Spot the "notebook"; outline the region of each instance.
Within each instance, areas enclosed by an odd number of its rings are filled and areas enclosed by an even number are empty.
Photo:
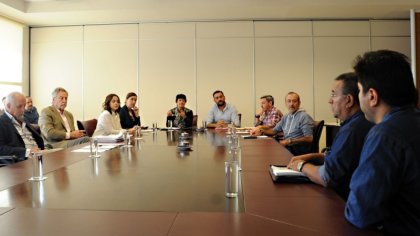
[[[289,182],[293,183],[300,182],[310,182],[310,181],[308,177],[306,177],[304,173],[289,169],[285,166],[282,166],[270,165],[269,172],[272,178],[273,182]]]

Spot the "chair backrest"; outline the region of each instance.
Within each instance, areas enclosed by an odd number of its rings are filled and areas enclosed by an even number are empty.
[[[77,125],[79,130],[85,130],[87,135],[91,138],[96,128],[97,123],[97,119],[90,119],[92,120],[81,121],[77,120]]]
[[[197,127],[197,125],[198,115],[193,115],[193,118],[192,127]]]
[[[241,118],[242,114],[240,113],[238,113],[239,125],[240,128],[241,126]]]
[[[314,121],[313,134],[313,140],[311,150],[312,153],[318,153],[319,151],[319,142],[322,132],[324,124],[324,120],[320,120],[322,121]]]

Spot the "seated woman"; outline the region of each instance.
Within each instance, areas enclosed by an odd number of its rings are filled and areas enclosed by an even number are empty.
[[[129,92],[126,97],[125,104],[121,109],[119,112],[120,118],[120,123],[122,128],[125,129],[129,129],[134,127],[135,126],[140,126],[140,121],[139,110],[137,106],[136,105],[137,99],[137,95],[133,92]]]
[[[185,107],[185,105],[187,101],[186,96],[183,94],[179,94],[177,95],[176,96],[176,101],[177,107],[176,107],[172,109],[167,112],[167,121],[171,121],[173,122],[173,127],[185,128],[189,128],[192,127],[193,119],[193,111]]]
[[[104,111],[99,116],[96,128],[94,132],[93,137],[101,135],[105,135],[118,134],[123,132],[120,122],[119,112],[120,110],[120,100],[117,94],[110,94],[106,96],[103,106]],[[128,131],[132,134],[134,131],[134,127]]]

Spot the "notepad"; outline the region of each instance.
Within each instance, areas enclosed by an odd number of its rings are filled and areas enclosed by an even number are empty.
[[[285,166],[282,166],[270,165],[269,172],[274,182],[310,182],[309,178],[304,174],[304,173],[289,169]]]

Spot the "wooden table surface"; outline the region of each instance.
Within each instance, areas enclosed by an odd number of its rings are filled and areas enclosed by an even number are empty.
[[[28,181],[32,174],[32,161],[25,161],[0,169],[0,235],[266,235],[270,234],[293,235],[373,235],[374,232],[359,231],[344,220],[344,202],[331,190],[312,184],[276,184],[272,182],[268,170],[270,164],[286,164],[292,156],[287,150],[270,138],[265,139],[241,140],[242,166],[239,196],[232,199],[224,197],[224,163],[228,158],[225,133],[209,130],[203,133],[190,132],[192,152],[179,152],[177,147],[180,131],[159,131],[155,133],[143,133],[143,140],[135,140],[132,148],[118,147],[102,153],[100,158],[90,158],[87,153],[71,152],[83,146],[44,155],[44,172],[47,179],[40,182]]]

